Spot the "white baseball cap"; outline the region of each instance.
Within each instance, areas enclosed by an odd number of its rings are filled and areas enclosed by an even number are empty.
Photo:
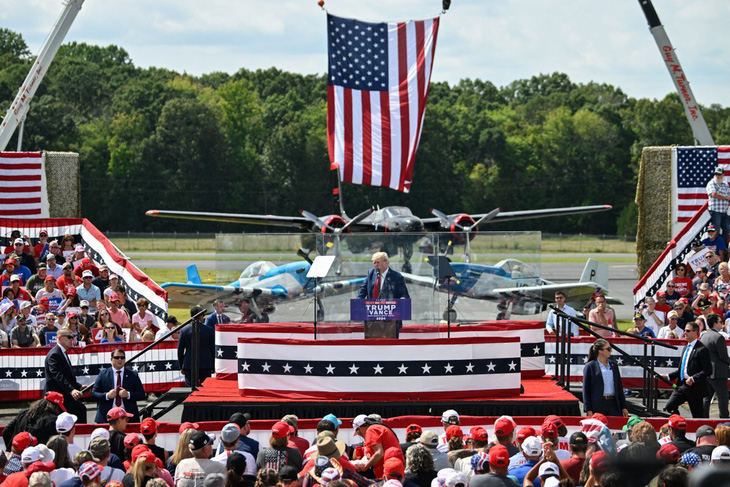
[[[555,463],[551,462],[545,462],[540,466],[538,476],[540,477],[544,475],[560,475],[559,469]]]
[[[442,417],[441,419],[442,423],[453,424],[458,424],[459,420],[459,415],[455,410],[451,409],[445,411],[442,413]],[[455,423],[453,419],[454,418],[456,419]]]
[[[96,428],[92,433],[90,437],[90,441],[97,437],[100,437],[105,439],[108,440],[110,439],[110,433],[108,429],[102,428]]]
[[[31,446],[22,451],[21,458],[21,463],[27,464],[36,462],[40,460],[40,452],[38,448]]]
[[[542,443],[540,439],[534,436],[529,436],[522,444],[522,449],[525,455],[534,456],[540,455],[542,451]]]
[[[712,452],[711,457],[711,461],[726,461],[730,460],[730,448],[724,446],[719,446],[715,448]]]
[[[367,416],[363,414],[360,414],[353,419],[352,423],[355,430],[361,426],[365,424],[365,419],[366,421]]]
[[[67,412],[63,412],[56,418],[56,431],[60,433],[65,433],[69,432],[73,428],[79,418],[75,415],[71,414]]]

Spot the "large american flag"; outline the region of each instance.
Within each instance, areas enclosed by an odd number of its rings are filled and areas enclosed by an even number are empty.
[[[42,152],[1,152],[0,157],[0,217],[23,218],[48,217],[48,205],[46,199],[45,181],[43,168],[44,162]]]
[[[331,164],[339,164],[341,181],[352,183],[387,187],[404,192],[409,192],[428,92],[439,23],[439,17],[429,20],[392,23],[371,23],[328,15],[328,147]]]
[[[712,179],[714,169],[718,166],[725,167],[725,181],[730,181],[730,146],[721,146],[719,147],[677,147],[672,152],[677,184],[677,198],[674,202],[674,214],[677,222],[688,222],[708,199],[706,191],[706,185]]]

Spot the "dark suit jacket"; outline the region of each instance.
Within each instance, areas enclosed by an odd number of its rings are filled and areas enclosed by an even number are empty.
[[[99,403],[95,420],[96,423],[107,423],[106,416],[109,410],[114,407],[114,399],[107,399],[106,394],[116,386],[116,374],[112,366],[103,370],[97,377],[92,392],[92,398]],[[145,399],[145,391],[137,373],[125,367],[122,376],[122,386],[129,392],[130,397],[122,400],[125,411],[133,415],[129,422],[138,423],[140,421],[137,401]]]
[[[403,276],[398,272],[391,268],[389,268],[381,285],[379,299],[391,299],[410,298]],[[377,278],[377,269],[371,268],[357,295],[357,299],[372,299],[372,294]]]
[[[44,392],[55,391],[64,395],[64,402],[69,401],[75,401],[71,396],[71,392],[75,389],[80,390],[82,386],[77,380],[73,371],[61,348],[57,344],[47,353],[45,361],[45,375],[46,379]]]
[[[584,366],[583,395],[584,407],[585,411],[595,411],[594,407],[599,403],[604,394],[604,383],[599,364],[597,360],[592,360]],[[626,408],[626,404],[619,367],[616,361],[609,359],[608,363],[613,374],[614,388],[614,395],[618,409],[622,410]]]
[[[711,377],[713,379],[727,379],[730,375],[728,367],[730,364],[730,359],[728,355],[726,342],[723,336],[715,329],[710,329],[702,336],[700,340],[709,350],[713,370]]]
[[[196,340],[198,340],[200,345],[199,354],[200,362],[199,369],[214,369],[215,339],[215,332],[213,328],[206,326],[203,323],[200,328],[200,333]],[[178,360],[182,370],[191,370],[192,356],[191,350],[192,338],[192,323],[183,328],[180,334],[178,342]]]
[[[692,378],[694,382],[692,386],[688,386],[680,375],[681,361],[684,354],[684,349],[682,354],[679,358],[679,363],[677,369],[668,374],[671,381],[677,380],[678,390],[688,395],[696,394],[700,397],[706,397],[708,394],[707,378],[712,374],[712,364],[709,351],[705,345],[698,339],[691,352],[687,362],[687,372]]]
[[[215,312],[207,317],[204,323],[205,325],[214,329],[215,329],[215,325],[218,324],[218,320]],[[221,317],[222,319],[222,323],[230,323],[231,321],[230,317],[222,313]]]

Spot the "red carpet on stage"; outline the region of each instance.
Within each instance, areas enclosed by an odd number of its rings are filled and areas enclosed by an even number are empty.
[[[439,413],[445,408],[455,408],[463,415],[486,416],[498,416],[505,414],[516,416],[545,416],[549,414],[564,416],[580,416],[579,401],[575,396],[559,387],[549,377],[537,379],[523,379],[521,383],[525,391],[517,397],[493,397],[453,400],[446,392],[441,400],[410,402],[340,400],[327,402],[289,399],[282,401],[264,397],[240,396],[237,382],[228,380],[206,379],[202,386],[185,400],[182,421],[226,421],[233,412],[245,410],[251,413],[254,419],[280,418],[287,414],[295,414],[301,418],[313,418],[322,417],[331,412],[334,403],[341,417],[353,417],[359,414],[376,412],[385,417],[409,415],[431,415]]]

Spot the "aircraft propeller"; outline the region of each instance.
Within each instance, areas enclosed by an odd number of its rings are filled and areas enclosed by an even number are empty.
[[[341,227],[333,227],[328,224],[317,216],[312,213],[305,210],[300,210],[300,214],[305,218],[313,222],[320,229],[324,228],[330,231],[334,236],[334,250],[336,258],[336,262],[335,271],[337,275],[341,274],[341,242],[342,234],[347,231],[350,226],[358,223],[369,216],[374,210],[372,206],[354,217]]]
[[[431,213],[442,221],[442,222],[454,227],[465,233],[465,259],[466,263],[470,263],[471,259],[471,248],[470,244],[471,240],[470,233],[474,231],[480,224],[488,222],[495,218],[500,213],[501,209],[499,208],[495,208],[483,216],[478,220],[472,224],[467,226],[458,223],[442,212],[436,209],[432,209]]]

